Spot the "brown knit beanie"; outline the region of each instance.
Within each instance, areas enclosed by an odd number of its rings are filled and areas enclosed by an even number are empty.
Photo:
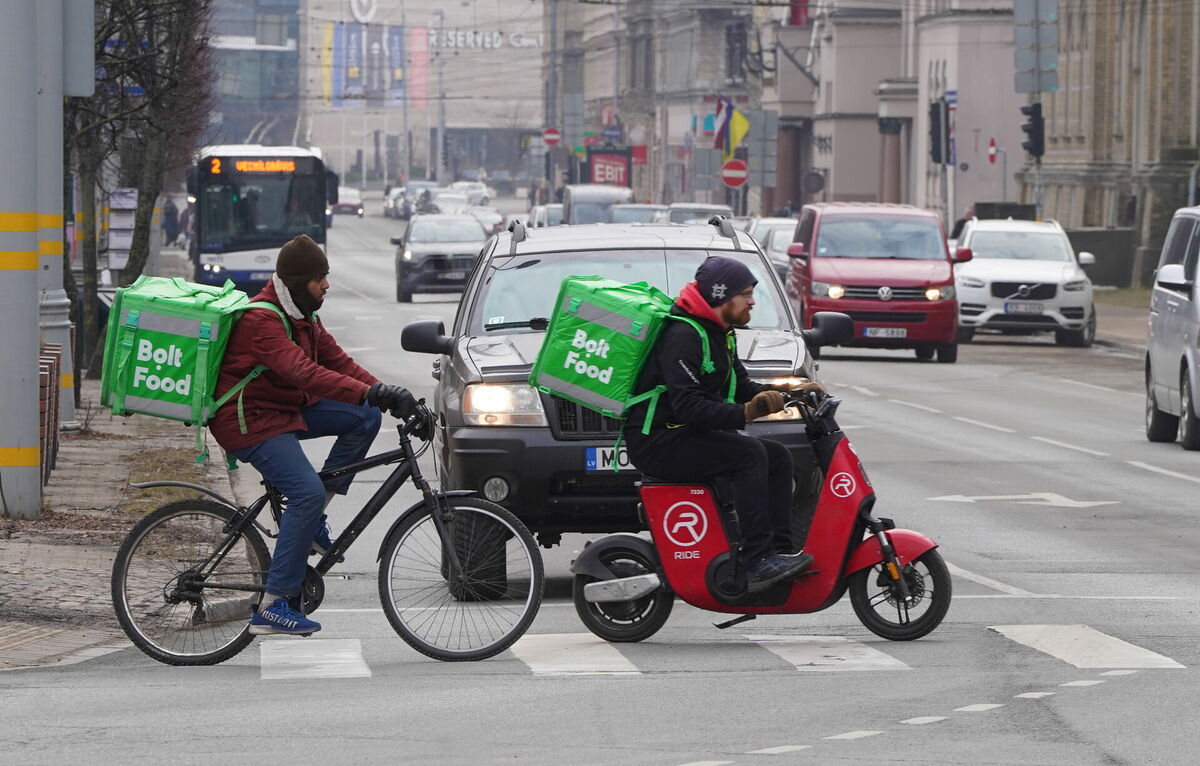
[[[294,296],[305,293],[309,281],[323,277],[329,273],[329,264],[326,254],[316,242],[307,235],[299,235],[284,245],[279,252],[276,265],[276,272]]]

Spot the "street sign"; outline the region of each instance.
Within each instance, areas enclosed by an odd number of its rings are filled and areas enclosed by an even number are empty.
[[[996,163],[997,147],[994,137],[988,140],[989,142],[987,154],[989,163],[994,164]]]
[[[559,144],[561,140],[561,134],[559,130],[551,127],[552,128],[546,128],[543,133],[543,141],[548,146],[555,146]]]
[[[723,164],[720,170],[720,177],[725,186],[732,188],[738,188],[742,186],[746,183],[748,176],[747,164],[742,160],[734,159]]]
[[[619,124],[615,123],[611,123],[605,125],[602,129],[601,134],[605,141],[612,143],[618,143],[623,139],[624,135],[623,127]]]

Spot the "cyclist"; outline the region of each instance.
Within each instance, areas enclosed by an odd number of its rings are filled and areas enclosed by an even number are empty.
[[[774,386],[751,381],[737,354],[734,327],[747,325],[754,304],[753,291],[757,281],[747,266],[731,258],[711,256],[700,265],[693,282],[683,287],[671,313],[694,320],[707,332],[713,370],[702,370],[702,342],[696,330],[686,322],[668,321],[642,369],[635,391],[646,391],[662,383],[667,387],[656,406],[648,436],[642,433],[647,404],[641,402],[630,410],[623,432],[631,462],[642,472],[674,482],[708,481],[715,476],[731,477],[740,524],[743,562],[746,566],[748,591],[756,593],[811,566],[812,555],[792,551],[791,526],[792,456],[782,444],[737,432],[752,420],[784,409],[782,392],[798,386]],[[819,384],[803,380],[801,388],[821,390]],[[732,401],[726,401],[732,375],[735,382]]]
[[[329,263],[322,248],[308,236],[302,234],[281,247],[273,276],[253,300],[276,304],[287,315],[291,334],[277,312],[261,309],[247,311],[234,327],[220,370],[215,393],[218,399],[260,364],[268,368],[219,409],[210,422],[210,431],[224,450],[252,466],[287,499],[266,583],[266,594],[259,609],[250,618],[250,633],[306,634],[320,630],[320,624],[305,617],[297,608],[308,555],[315,548],[322,554],[333,545],[324,510],[334,495],[347,493],[351,475],[323,484],[302,451],[299,440],[328,436],[337,436],[323,467],[329,469],[363,459],[380,427],[382,409],[407,419],[416,405],[414,397],[401,386],[383,384],[345,353],[315,315],[329,287]]]

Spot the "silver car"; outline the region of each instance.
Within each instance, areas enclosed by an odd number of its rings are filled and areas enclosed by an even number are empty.
[[[1166,237],[1155,276],[1150,308],[1149,333],[1145,363],[1146,393],[1145,429],[1148,440],[1155,442],[1172,442],[1178,437],[1185,450],[1200,450],[1200,420],[1195,395],[1200,388],[1197,357],[1200,353],[1200,295],[1196,283],[1197,262],[1200,255],[1200,207],[1189,207],[1176,211]]]

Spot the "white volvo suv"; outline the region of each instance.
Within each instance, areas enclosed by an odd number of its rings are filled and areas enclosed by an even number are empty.
[[[972,259],[955,268],[959,307],[959,342],[970,342],[978,329],[998,330],[1007,334],[1022,334],[1054,331],[1057,344],[1082,347],[1091,346],[1095,336],[1095,314],[1091,281],[1081,267],[1095,263],[1094,255],[1084,251],[1076,255],[1064,230],[1056,221],[992,220],[971,219],[966,224],[956,246],[972,251]]]

